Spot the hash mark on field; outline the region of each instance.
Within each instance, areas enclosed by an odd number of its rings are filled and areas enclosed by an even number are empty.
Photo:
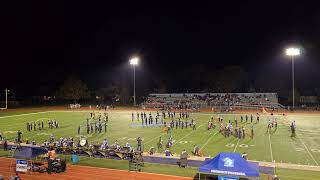
[[[273,154],[272,151],[272,147],[271,142],[270,135],[269,133],[269,138],[270,152],[272,162],[274,162]]]
[[[215,134],[210,137],[200,149],[201,150],[208,144],[212,137],[213,138],[218,132],[218,130]],[[211,134],[211,133],[210,132],[210,134]]]
[[[313,160],[318,167],[320,165],[318,163],[310,152],[306,145],[305,144],[301,139],[302,138],[298,138],[304,146],[307,151],[309,155]]]
[[[237,143],[233,152],[235,152],[239,143],[240,139],[238,139]]]

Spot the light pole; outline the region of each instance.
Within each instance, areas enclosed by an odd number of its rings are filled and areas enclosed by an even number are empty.
[[[292,110],[294,109],[295,103],[294,87],[294,57],[300,55],[300,50],[299,48],[291,47],[289,48],[287,48],[286,51],[286,55],[291,57],[292,65]]]
[[[4,108],[0,108],[1,109],[7,109],[8,107],[8,93],[11,91],[6,88],[5,91],[5,107]]]
[[[139,59],[138,57],[134,57],[129,60],[130,64],[130,65],[134,66],[133,67],[134,73],[134,107],[136,104],[136,97],[135,93],[136,95],[135,88],[135,66],[138,65]]]
[[[6,88],[5,90],[6,94],[6,104],[5,109],[9,108],[8,107],[7,105],[8,103],[8,91],[10,91]]]

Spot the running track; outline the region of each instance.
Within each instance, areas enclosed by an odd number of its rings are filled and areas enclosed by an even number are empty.
[[[139,172],[140,173],[134,172],[130,172],[123,170],[119,170],[103,168],[89,167],[85,166],[73,165],[67,165],[67,171],[63,173],[56,174],[54,173],[50,175],[46,173],[41,173],[33,172],[31,176],[30,173],[26,174],[19,174],[22,180],[93,180],[91,179],[100,180],[164,180],[162,179],[169,180],[190,180],[194,178],[165,175],[149,173]],[[5,158],[0,158],[0,175],[4,176],[7,180],[10,175],[14,175],[13,171],[12,169],[10,173],[10,167],[9,169],[10,164],[13,159]],[[15,163],[12,164],[15,165]]]

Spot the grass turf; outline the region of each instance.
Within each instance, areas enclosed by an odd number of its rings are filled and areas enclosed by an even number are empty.
[[[266,161],[270,162],[272,161],[298,164],[313,165],[318,165],[320,162],[320,139],[318,130],[320,126],[320,116],[312,115],[291,115],[287,117],[277,116],[278,122],[278,129],[273,129],[270,134],[266,132],[267,122],[270,117],[262,115],[259,123],[255,123],[256,119],[254,115],[254,123],[240,123],[240,115],[228,114],[220,115],[226,123],[230,119],[232,123],[236,115],[240,126],[244,126],[248,131],[253,124],[255,131],[255,135],[253,139],[248,137],[240,140],[234,137],[225,138],[218,132],[218,128],[210,131],[207,130],[207,123],[211,116],[217,117],[217,114],[203,113],[193,113],[189,119],[193,118],[197,120],[197,128],[194,132],[189,126],[187,129],[173,129],[172,134],[174,141],[171,151],[178,154],[185,148],[189,153],[195,144],[201,148],[205,156],[213,157],[220,152],[246,152],[249,156],[250,160]],[[151,127],[129,126],[129,124],[141,125],[141,121],[131,121],[131,111],[113,112],[109,113],[108,133],[99,133],[87,134],[85,129],[86,119],[89,115],[89,111],[76,111],[72,112],[60,111],[50,111],[52,112],[37,113],[15,116],[4,115],[0,111],[0,131],[8,140],[13,140],[16,136],[16,130],[23,130],[23,139],[35,140],[41,142],[50,137],[50,134],[54,134],[56,138],[65,137],[78,137],[82,136],[87,138],[89,142],[100,143],[106,138],[111,144],[116,140],[123,145],[127,142],[136,147],[136,137],[141,136],[143,139],[144,149],[147,150],[152,146],[156,147],[160,135],[165,143],[168,139],[168,135],[163,133],[160,127]],[[45,123],[45,130],[26,132],[26,123],[43,119]],[[47,124],[47,119],[58,119],[60,126],[58,129],[48,129]],[[297,126],[297,133],[296,137],[291,137],[291,133],[289,129],[289,124],[292,120],[296,120]],[[77,127],[81,124],[81,134],[77,136]],[[294,174],[298,172],[294,170]],[[320,178],[319,172],[317,173]]]

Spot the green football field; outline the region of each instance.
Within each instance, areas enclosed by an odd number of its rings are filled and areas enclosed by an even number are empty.
[[[212,157],[221,152],[247,152],[249,160],[272,162],[272,161],[295,164],[314,165],[319,165],[320,161],[320,116],[314,115],[302,115],[276,116],[278,123],[278,129],[272,129],[272,133],[267,133],[267,124],[270,116],[266,115],[260,115],[260,121],[257,125],[254,117],[254,123],[255,135],[253,139],[248,136],[244,139],[239,140],[232,136],[226,138],[218,132],[219,127],[209,131],[207,129],[207,123],[210,117],[218,118],[218,114],[208,113],[192,113],[189,119],[194,118],[197,122],[197,129],[193,130],[189,127],[186,129],[173,129],[172,134],[174,141],[171,151],[178,155],[185,148],[189,153],[196,144],[203,152],[204,156]],[[25,142],[26,138],[40,142],[49,139],[52,133],[56,138],[65,137],[72,137],[76,138],[83,137],[87,138],[89,142],[100,144],[104,139],[108,139],[109,143],[113,143],[116,139],[122,146],[127,142],[136,147],[136,138],[139,136],[143,138],[144,149],[147,150],[152,146],[156,147],[159,137],[162,136],[164,144],[167,142],[168,135],[162,132],[162,128],[158,127],[150,127],[132,126],[132,124],[137,125],[141,125],[141,121],[131,120],[131,111],[113,111],[109,112],[109,119],[108,132],[87,134],[86,131],[86,120],[90,115],[90,111],[50,111],[46,112],[41,112],[21,114],[0,114],[0,132],[8,139],[12,141],[16,138],[18,129],[23,132],[22,137]],[[26,129],[26,123],[35,121],[44,119],[45,125],[45,129],[28,132]],[[245,126],[248,131],[251,126],[250,120],[246,123],[240,123],[240,114],[220,114],[226,123],[230,118],[232,123],[236,115],[240,126]],[[56,129],[49,129],[47,123],[47,119],[55,119],[59,121],[60,128]],[[297,126],[296,137],[291,137],[291,132],[288,124],[295,119]],[[81,134],[77,135],[77,128],[81,124]],[[146,112],[147,116],[150,113]],[[162,152],[166,149],[161,149]]]

